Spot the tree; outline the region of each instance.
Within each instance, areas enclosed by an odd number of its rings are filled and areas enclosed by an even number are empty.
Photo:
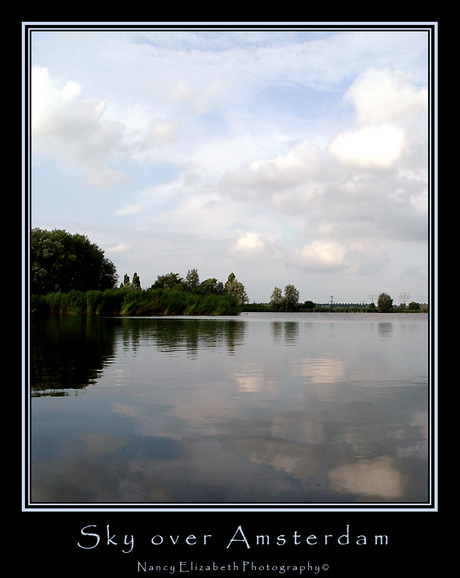
[[[208,295],[212,294],[221,295],[225,294],[225,289],[223,283],[219,281],[215,278],[208,278],[200,284],[198,288],[198,292],[204,295]]]
[[[378,311],[384,313],[389,312],[392,310],[393,306],[393,300],[389,295],[385,293],[381,293],[378,297],[377,305]]]
[[[133,276],[132,284],[132,288],[137,289],[141,289],[141,285],[140,278],[137,273],[136,271]]]
[[[156,289],[160,288],[162,289],[166,288],[173,289],[173,288],[178,289],[182,288],[184,285],[184,281],[178,273],[171,273],[164,275],[158,276],[156,282],[150,288]]]
[[[191,290],[196,290],[200,284],[199,277],[199,275],[197,269],[192,269],[187,272],[187,273],[185,281],[188,286]]]
[[[64,230],[56,229],[50,231],[34,228],[31,232],[30,242],[31,293],[38,295],[53,292],[67,293],[72,290],[82,291],[111,289],[115,287],[118,278],[115,266],[110,260],[105,257],[104,251],[95,244],[90,242],[86,236],[79,234],[71,234]]]
[[[245,290],[244,285],[236,279],[236,277],[233,272],[228,276],[228,280],[225,284],[225,289],[227,293],[235,295],[238,297],[240,304],[243,304],[249,301],[248,297]]]
[[[270,305],[275,311],[279,311],[281,309],[283,302],[282,290],[278,287],[275,286],[272,293],[270,301]]]
[[[120,288],[135,289],[141,289],[141,284],[139,275],[135,272],[132,281],[130,281],[130,279],[129,275],[125,274],[124,277],[123,281],[120,285]]]
[[[284,307],[286,311],[293,311],[297,309],[299,298],[299,292],[294,285],[286,285],[284,293]]]

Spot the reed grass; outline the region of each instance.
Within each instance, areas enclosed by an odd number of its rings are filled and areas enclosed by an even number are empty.
[[[51,293],[44,295],[31,295],[30,303],[32,314],[41,315],[80,315],[121,316],[208,315],[237,315],[240,311],[240,305],[237,297],[231,294],[217,295],[203,295],[193,292],[176,291],[172,289],[122,289],[95,290],[86,292],[74,291],[67,293]]]

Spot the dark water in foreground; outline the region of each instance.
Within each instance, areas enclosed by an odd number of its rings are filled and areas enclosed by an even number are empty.
[[[316,503],[420,503],[428,500],[428,322],[425,314],[247,314],[231,318],[129,318],[65,317],[31,320],[31,502],[36,503],[226,503]]]

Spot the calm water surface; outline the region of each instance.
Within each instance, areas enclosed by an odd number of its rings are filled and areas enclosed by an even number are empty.
[[[230,318],[129,318],[63,317],[31,320],[31,498],[33,503],[195,503],[420,503],[428,500],[428,322],[425,314],[282,314],[252,313]]]

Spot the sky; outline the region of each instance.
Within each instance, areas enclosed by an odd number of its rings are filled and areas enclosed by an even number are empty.
[[[422,30],[344,30],[331,26],[325,30],[257,28],[253,30],[149,30],[139,27],[119,30],[36,30],[31,35],[32,226],[84,234],[115,264],[120,280],[137,272],[145,289],[159,276],[173,271],[184,277],[189,269],[197,268],[201,281],[214,277],[224,283],[232,271],[245,287],[250,302],[269,302],[274,286],[296,285],[302,302],[369,303],[384,291],[400,304],[405,293],[411,301],[428,302],[428,111],[428,34]]]

